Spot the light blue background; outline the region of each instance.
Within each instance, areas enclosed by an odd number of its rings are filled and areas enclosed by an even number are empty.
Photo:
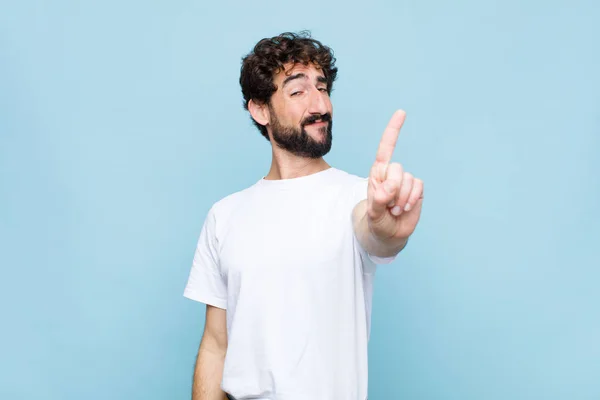
[[[238,83],[240,60],[260,38],[291,30],[307,29],[335,50],[340,70],[333,97],[335,112],[334,147],[327,159],[335,167],[366,176],[383,129],[395,108],[404,108],[408,115],[394,158],[426,182],[426,198],[422,220],[407,250],[393,265],[380,268],[377,276],[370,355],[370,399],[494,400],[499,399],[600,399],[600,158],[600,5],[591,1],[500,1],[327,2],[57,1],[2,1],[0,8],[0,255],[1,270],[0,397],[4,399],[189,399],[194,361],[203,326],[204,307],[181,297],[199,231],[211,203],[251,184],[268,171],[271,150],[244,112]]]

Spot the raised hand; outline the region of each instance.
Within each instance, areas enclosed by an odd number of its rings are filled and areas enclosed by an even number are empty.
[[[383,133],[377,153],[375,162],[370,172],[367,201],[367,218],[370,232],[378,239],[384,241],[405,240],[413,233],[419,220],[423,201],[423,181],[404,171],[402,165],[398,163],[390,163],[401,128],[404,122],[406,115],[404,111],[398,110],[393,115]]]

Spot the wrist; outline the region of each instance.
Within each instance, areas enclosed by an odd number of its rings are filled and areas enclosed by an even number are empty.
[[[369,254],[379,257],[385,258],[394,256],[401,252],[405,248],[407,244],[409,239],[408,237],[398,238],[380,238],[370,231],[369,232],[367,241],[369,242],[368,248],[370,249]]]

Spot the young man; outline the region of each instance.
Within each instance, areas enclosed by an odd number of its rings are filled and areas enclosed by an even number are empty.
[[[383,134],[369,178],[362,178],[329,166],[323,158],[331,149],[333,112],[330,94],[337,71],[331,50],[309,36],[286,33],[276,37],[261,40],[243,61],[240,80],[246,107],[260,132],[272,144],[272,161],[269,173],[250,187],[227,196],[212,205],[204,222],[184,296],[206,304],[206,322],[197,358],[193,386],[193,400],[253,399],[302,400],[363,400],[367,398],[367,346],[370,330],[372,288],[376,265],[390,263],[407,243],[419,220],[422,205],[423,183],[390,161],[405,115],[401,110],[394,114]]]

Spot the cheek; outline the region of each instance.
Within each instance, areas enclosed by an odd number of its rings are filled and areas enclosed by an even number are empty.
[[[286,110],[288,122],[291,124],[300,125],[303,119],[305,118],[306,114],[306,108],[302,107],[298,105],[292,105]]]

